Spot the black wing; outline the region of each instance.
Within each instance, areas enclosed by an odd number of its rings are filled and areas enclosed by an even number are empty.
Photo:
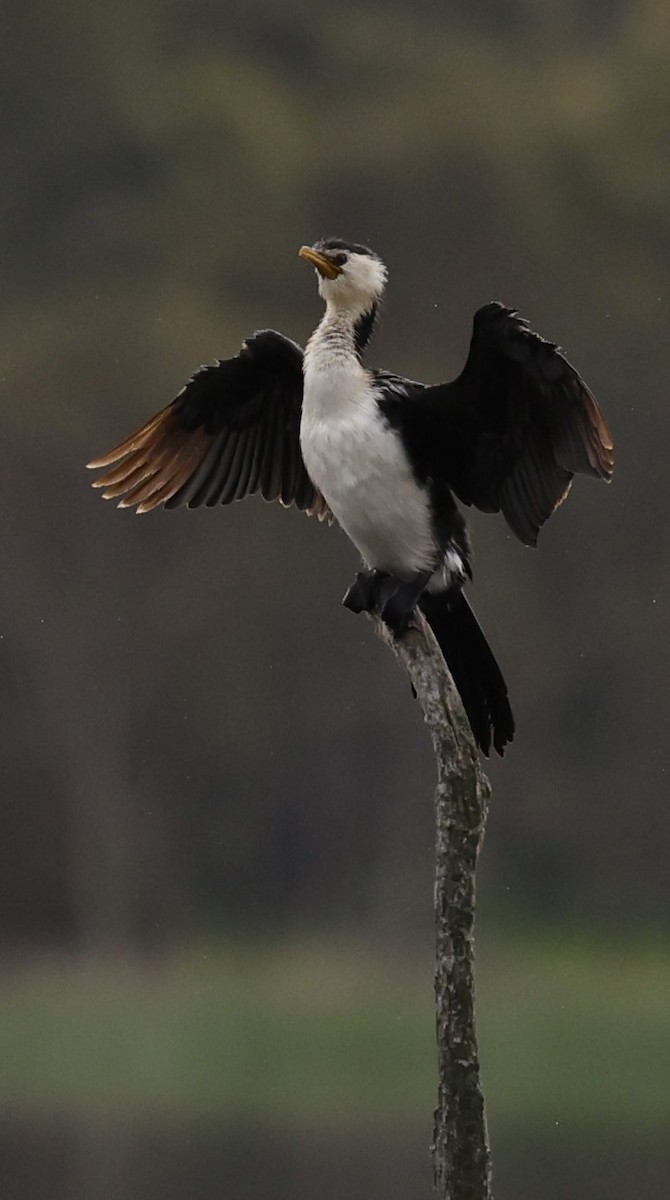
[[[107,454],[87,464],[95,470],[119,463],[92,485],[103,489],[104,498],[120,498],[119,507],[136,506],[138,512],[146,512],[162,504],[169,508],[223,505],[259,491],[266,500],[276,500],[323,519],[331,516],[324,499],[311,482],[302,459],[299,437],[303,384],[301,347],[274,331],[263,331],[246,340],[238,356],[198,370],[173,402]]]
[[[477,311],[467,362],[461,375],[451,383],[414,392],[411,408],[425,420],[424,451],[427,473],[444,479],[463,502],[489,512],[502,511],[512,530],[524,543],[535,546],[539,529],[566,496],[575,472],[610,480],[613,469],[613,443],[597,402],[582,379],[556,346],[533,333],[515,311],[494,302]]]

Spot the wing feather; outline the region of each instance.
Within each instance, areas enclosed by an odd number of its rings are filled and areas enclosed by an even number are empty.
[[[191,509],[199,508],[206,503],[220,473],[222,461],[232,434],[227,431],[223,431],[218,438],[213,438],[208,452],[180,491],[174,494],[166,504],[167,509],[184,505]]]
[[[264,424],[257,429],[253,444],[250,453],[250,462],[248,484],[248,489],[251,495],[257,492],[260,488],[261,468],[266,445],[267,428]]]
[[[249,430],[244,430],[234,435],[233,452],[218,493],[217,503],[226,504],[239,497],[240,485],[243,479],[247,447],[249,439]]]
[[[101,469],[114,463],[128,454],[142,449],[151,436],[157,426],[162,423],[168,410],[164,409],[158,412],[148,421],[122,442],[105,455],[91,461],[86,465],[90,469]]]
[[[211,506],[228,503],[259,491],[266,500],[279,499],[283,505],[296,504],[301,511],[331,518],[327,505],[307,474],[300,448],[299,434],[302,399],[302,349],[274,331],[263,331],[246,340],[238,356],[198,370],[174,400],[107,453],[89,463],[88,467],[106,472],[92,484],[103,489],[103,498],[118,500],[118,507],[133,507],[144,513],[163,504],[166,508]]]
[[[261,494],[266,501],[273,501],[277,499],[280,491],[281,461],[279,456],[275,451],[275,445],[281,444],[279,427],[280,421],[280,414],[276,408],[270,413],[267,432],[268,438],[261,485]]]
[[[477,312],[467,362],[461,375],[451,383],[416,391],[414,411],[430,415],[424,438],[425,474],[443,478],[463,502],[487,511],[502,511],[512,530],[524,543],[535,546],[539,529],[567,496],[574,473],[582,473],[609,481],[614,468],[613,444],[605,419],[592,393],[558,347],[533,333],[515,311],[493,302]]]

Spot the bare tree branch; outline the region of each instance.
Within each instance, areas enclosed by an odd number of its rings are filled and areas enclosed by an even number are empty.
[[[433,1160],[435,1187],[441,1200],[491,1200],[490,1160],[483,1097],[480,1081],[474,1007],[474,934],[476,865],[487,817],[490,786],[479,765],[478,755],[463,707],[434,636],[422,615],[417,612],[407,633],[396,642],[378,617],[372,617],[377,633],[391,647],[408,674],[430,731],[436,758],[438,779],[435,797],[436,839],[435,915],[436,923],[436,961],[435,984],[438,1061],[438,1100],[434,1115]]]

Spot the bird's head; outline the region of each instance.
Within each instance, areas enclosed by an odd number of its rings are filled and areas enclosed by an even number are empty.
[[[387,277],[386,267],[375,253],[365,246],[346,242],[339,239],[323,239],[310,246],[301,246],[299,255],[314,266],[317,272],[319,292],[329,308],[341,311],[349,311],[356,317],[374,310],[378,304],[384,289]]]

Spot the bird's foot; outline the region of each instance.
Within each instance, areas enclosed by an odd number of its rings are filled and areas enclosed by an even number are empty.
[[[381,610],[380,615],[383,621],[396,638],[401,637],[406,631],[415,605],[408,607],[402,598],[394,593],[387,601]]]
[[[430,577],[430,572],[418,574],[409,581],[401,581],[383,572],[373,569],[358,572],[354,582],[348,590],[342,602],[344,606],[356,613],[365,612],[379,614],[395,637],[400,637],[406,630],[415,607]]]
[[[343,606],[355,613],[379,611],[379,593],[380,579],[388,578],[381,573],[373,569],[358,572],[353,583],[348,589],[342,601]]]
[[[419,574],[409,581],[393,581],[395,585],[380,609],[380,614],[384,622],[396,638],[402,636],[407,629],[413,613],[430,577],[430,572]]]

